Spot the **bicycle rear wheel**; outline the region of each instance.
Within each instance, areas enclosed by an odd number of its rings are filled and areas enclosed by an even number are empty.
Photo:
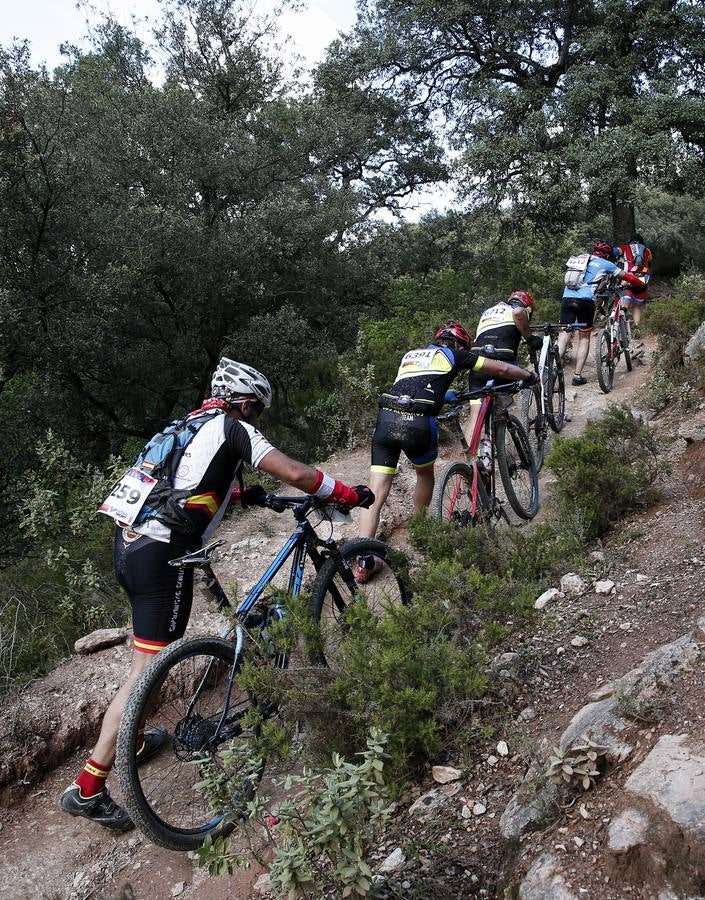
[[[550,346],[546,360],[546,383],[545,387],[548,418],[549,425],[557,433],[561,431],[565,423],[565,384],[563,368],[555,349]]]
[[[367,569],[369,576],[364,583],[354,582],[354,587],[350,585],[341,570],[339,560],[334,556],[327,559],[318,572],[312,587],[309,604],[309,614],[314,622],[320,623],[321,645],[309,648],[309,656],[314,664],[326,666],[335,658],[341,639],[348,627],[346,613],[352,603],[360,601],[365,602],[375,614],[382,615],[387,607],[408,603],[408,596],[402,574],[395,570],[400,566],[393,560],[397,553],[382,542],[372,539],[359,538],[346,543],[339,549],[345,565],[355,572],[360,559],[371,563]]]
[[[608,328],[604,328],[595,336],[595,357],[597,377],[600,388],[605,393],[609,393],[613,385],[615,366],[615,362],[612,355],[611,340],[611,334]]]
[[[136,825],[155,843],[172,850],[186,851],[199,848],[207,836],[226,835],[234,828],[234,820],[254,793],[263,766],[256,771],[247,765],[247,739],[255,739],[259,726],[244,719],[254,706],[249,697],[240,691],[233,679],[241,664],[232,642],[217,638],[178,640],[161,651],[144,672],[132,690],[125,709],[118,738],[116,765],[125,806]],[[136,753],[138,733],[145,726],[161,726],[169,732],[170,740],[160,755],[140,767]],[[243,738],[244,758],[224,762],[219,753],[235,738]],[[208,797],[195,786],[205,779],[219,784],[219,801]]]
[[[632,372],[632,366],[631,351],[629,343],[629,337],[626,320],[622,314],[619,320],[619,331],[620,343],[622,347],[624,355],[627,371]]]
[[[540,401],[534,388],[530,388],[523,391],[522,408],[523,423],[527,434],[536,466],[537,472],[541,471],[546,453],[547,433],[546,418],[541,410]]]
[[[539,494],[537,473],[527,434],[518,419],[508,414],[506,420],[496,423],[495,442],[497,460],[501,479],[507,498],[514,512],[521,518],[528,520],[535,516],[539,508]]]

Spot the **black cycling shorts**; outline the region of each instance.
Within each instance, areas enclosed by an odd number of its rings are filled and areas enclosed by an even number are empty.
[[[594,301],[586,299],[568,298],[563,297],[561,304],[559,322],[562,324],[584,323],[586,327],[584,330],[590,330],[593,324],[595,315],[595,305]]]
[[[396,474],[398,463],[402,450],[416,468],[432,467],[437,457],[438,449],[438,429],[435,417],[423,414],[404,413],[384,409],[380,409],[372,439],[371,458],[371,471],[392,475]]]
[[[190,616],[193,596],[193,569],[183,569],[169,565],[167,561],[177,558],[194,549],[193,543],[164,543],[126,529],[117,528],[114,546],[114,561],[116,578],[128,595],[131,607],[135,650],[154,655],[171,642],[183,636]]]

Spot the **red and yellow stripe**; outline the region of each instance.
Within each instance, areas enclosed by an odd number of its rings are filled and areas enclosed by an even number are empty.
[[[218,494],[214,490],[203,494],[191,496],[185,503],[185,508],[190,509],[201,509],[207,515],[209,519],[212,519],[221,504],[221,500]]]
[[[133,638],[133,642],[134,650],[140,652],[152,655],[156,654],[170,643],[167,641],[148,640],[140,638],[135,635]]]

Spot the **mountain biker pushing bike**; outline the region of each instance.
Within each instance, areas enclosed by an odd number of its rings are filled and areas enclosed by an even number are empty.
[[[533,382],[535,374],[500,360],[484,358],[478,348],[471,348],[471,336],[459,322],[448,321],[436,331],[433,342],[423,348],[409,351],[402,359],[394,384],[379,399],[379,413],[372,438],[370,486],[375,496],[374,503],[360,514],[360,536],[374,537],[378,527],[381,510],[389,494],[402,450],[416,469],[416,483],[413,498],[414,509],[418,511],[426,508],[431,501],[434,485],[434,464],[437,457],[438,437],[436,414],[441,410],[448,388],[461,371],[482,371],[485,376]],[[367,576],[364,570],[356,574],[358,581],[365,581]]]
[[[521,339],[525,339],[530,349],[541,350],[542,338],[530,332],[530,319],[533,312],[534,303],[533,296],[527,291],[519,290],[512,293],[504,300],[488,308],[482,313],[476,331],[473,348],[492,358],[516,365],[518,350]],[[465,429],[466,442],[470,445],[482,401],[478,398],[470,401],[470,413]],[[471,373],[469,380],[470,390],[482,387],[487,380],[484,368],[480,374]]]
[[[571,258],[568,262],[568,267],[559,320],[561,324],[585,323],[585,327],[578,330],[578,343],[576,354],[575,371],[571,383],[576,386],[587,384],[587,379],[581,374],[590,349],[590,340],[595,314],[595,294],[600,278],[606,274],[617,274],[628,283],[640,282],[636,276],[621,270],[615,263],[614,249],[610,243],[599,240],[594,242],[591,253]],[[559,352],[563,357],[570,335],[566,330],[558,336]]]
[[[637,232],[630,237],[629,242],[614,247],[618,265],[625,271],[637,277],[640,284],[631,283],[623,294],[622,301],[622,307],[630,309],[635,327],[639,325],[643,309],[648,298],[648,285],[651,277],[650,270],[652,258],[651,250],[645,245],[643,237]]]
[[[168,562],[198,548],[217,526],[233,497],[241,501],[243,506],[257,504],[265,492],[258,485],[240,490],[235,483],[241,483],[240,469],[245,462],[303,491],[348,507],[368,506],[375,498],[365,485],[352,488],[317,469],[290,458],[275,449],[254,426],[262,412],[271,405],[272,389],[266,377],[251,367],[222,357],[212,377],[210,398],[186,418],[208,416],[186,447],[173,477],[173,500],[179,509],[155,513],[139,525],[124,527],[117,521],[114,554],[116,578],[127,593],[131,605],[134,640],[131,670],[126,680],[112,700],[103,718],[99,738],[85,767],[60,798],[60,808],[71,815],[85,817],[113,830],[126,830],[134,826],[127,813],[112,800],[105,784],[114,762],[117,736],[124,705],[135,682],[157,652],[184,635],[191,610],[193,590],[193,570],[169,566]],[[163,729],[151,729],[140,734],[138,756],[144,762],[159,751],[170,737]]]

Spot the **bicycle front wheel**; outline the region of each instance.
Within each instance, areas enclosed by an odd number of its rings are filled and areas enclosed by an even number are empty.
[[[359,538],[346,543],[339,549],[344,565],[350,572],[343,573],[340,561],[336,556],[330,557],[321,567],[312,586],[309,605],[309,613],[314,622],[320,623],[321,645],[309,649],[309,656],[314,664],[327,666],[335,657],[341,640],[348,628],[346,612],[353,603],[365,602],[375,614],[382,615],[387,607],[408,603],[408,597],[403,578],[394,559],[397,551],[392,550],[383,542],[372,539]],[[354,577],[350,584],[350,573]]]
[[[627,371],[632,372],[632,366],[631,351],[629,343],[629,337],[626,320],[622,315],[619,320],[619,331],[620,343],[622,347],[624,355]]]
[[[505,421],[497,422],[495,434],[495,443],[497,459],[501,480],[508,500],[513,510],[520,518],[528,520],[534,517],[538,511],[539,503],[538,477],[527,434],[518,419],[508,414]]]
[[[134,822],[154,843],[172,850],[186,851],[200,848],[207,836],[225,835],[231,831],[247,800],[253,797],[261,771],[252,769],[245,740],[256,737],[259,728],[244,717],[252,708],[252,700],[239,690],[234,679],[241,663],[232,642],[214,637],[176,641],[158,654],[142,675],[130,694],[123,716],[118,739],[116,765],[125,806]],[[138,734],[145,725],[162,727],[169,733],[169,740],[159,755],[141,766],[136,751]],[[235,738],[243,739],[243,757],[232,754],[225,763],[219,752]],[[197,784],[208,782],[209,792]]]
[[[605,393],[609,393],[613,385],[615,366],[615,361],[612,354],[611,341],[611,334],[609,329],[605,328],[598,332],[595,338],[595,356],[597,377],[600,388]]]
[[[545,457],[547,436],[546,423],[545,417],[541,410],[541,401],[537,391],[532,388],[523,391],[522,408],[523,423],[528,436],[537,471],[541,471]]]
[[[565,423],[565,384],[563,367],[556,350],[552,347],[548,352],[546,362],[546,382],[545,386],[546,402],[549,423],[552,429],[557,433],[561,431]]]

